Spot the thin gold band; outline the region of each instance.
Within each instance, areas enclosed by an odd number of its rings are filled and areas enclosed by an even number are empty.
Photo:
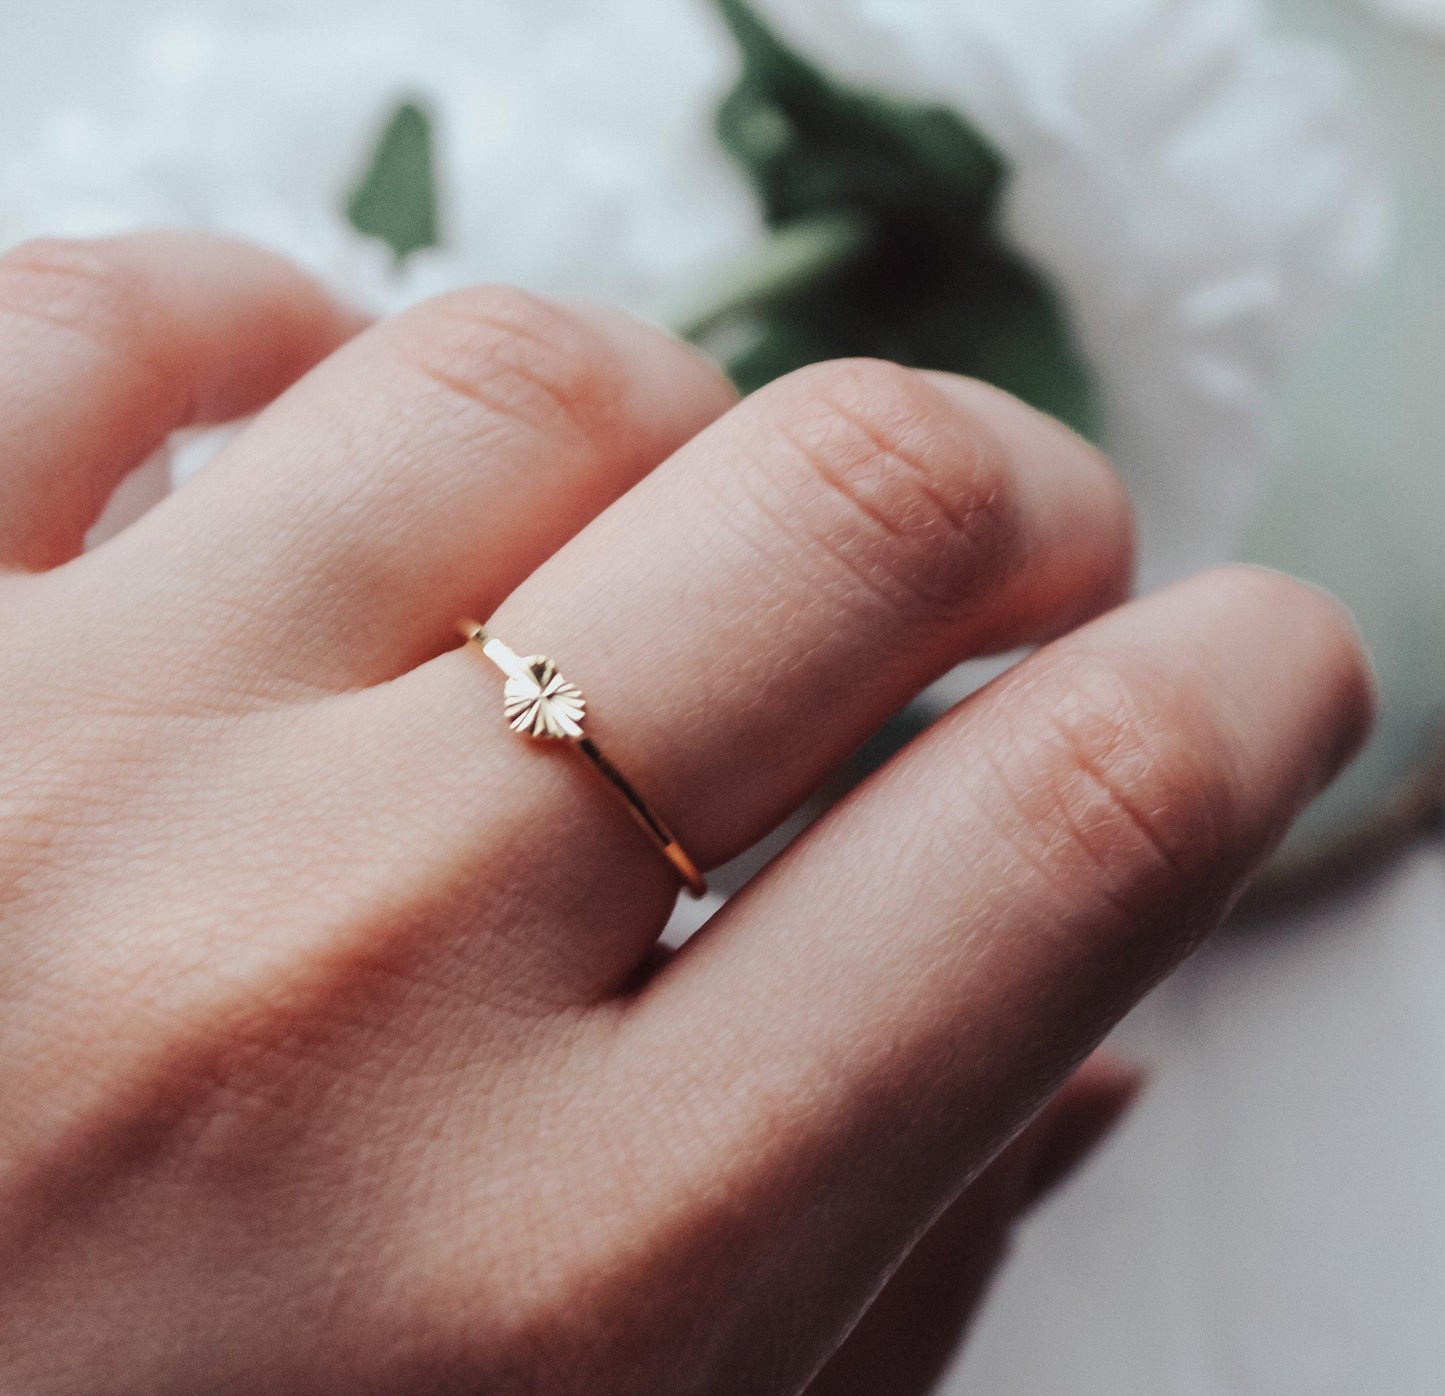
[[[656,812],[583,730],[586,702],[579,688],[563,679],[555,664],[544,656],[520,656],[477,622],[464,618],[457,627],[468,642],[475,645],[505,676],[504,713],[512,729],[537,740],[565,740],[579,751],[625,803],[637,823],[676,870],[692,896],[702,897],[708,889],[703,875]]]

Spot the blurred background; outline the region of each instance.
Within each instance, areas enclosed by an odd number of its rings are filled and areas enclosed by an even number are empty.
[[[1110,449],[1139,501],[1145,588],[1231,556],[1275,563],[1333,588],[1353,606],[1377,657],[1387,704],[1380,735],[1354,771],[1313,813],[1234,924],[1123,1026],[1119,1046],[1152,1070],[1150,1089],[1104,1157],[1029,1225],[949,1391],[1007,1396],[1437,1395],[1445,1386],[1445,725],[1445,0],[634,0],[316,0],[304,6],[270,0],[0,0],[0,245],[39,233],[98,233],[154,222],[230,229],[280,248],[378,311],[466,281],[499,280],[615,298],[696,338],[748,388],[809,359],[861,352],[980,374],[1060,414]],[[178,442],[122,490],[110,527],[204,464],[213,434]],[[879,745],[896,743],[978,680],[969,670],[927,695]]]

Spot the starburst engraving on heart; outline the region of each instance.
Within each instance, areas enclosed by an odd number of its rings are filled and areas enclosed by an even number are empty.
[[[512,729],[540,740],[581,738],[586,701],[580,689],[563,678],[554,662],[544,656],[530,656],[523,660],[524,673],[511,675],[504,686],[504,713]]]

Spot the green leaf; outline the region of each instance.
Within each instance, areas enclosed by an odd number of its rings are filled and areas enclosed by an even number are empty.
[[[831,257],[793,258],[789,277],[777,275],[778,257],[766,249],[718,308],[692,317],[700,333],[713,334],[728,318],[745,327],[744,346],[729,354],[728,367],[744,391],[819,358],[864,355],[978,376],[1009,390],[1091,434],[1098,428],[1093,387],[1059,304],[1044,279],[1007,243],[996,224],[1008,172],[1000,155],[972,125],[947,107],[898,100],[838,83],[784,42],[745,0],[715,0],[742,54],[742,72],[716,114],[719,139],[751,179],[776,242],[799,243],[801,231],[847,228]]]
[[[357,230],[389,244],[399,264],[417,250],[439,244],[436,184],[433,159],[431,123],[423,108],[407,100],[397,106],[387,120],[377,140],[365,172],[345,203],[348,219]]]

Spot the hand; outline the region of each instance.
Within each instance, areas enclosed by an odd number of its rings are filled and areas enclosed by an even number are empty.
[[[737,405],[721,377],[691,351],[622,314],[493,289],[454,294],[361,332],[312,284],[263,253],[209,238],[172,235],[23,247],[0,262],[0,934],[0,1390],[32,1393],[787,1393],[810,1381],[893,1268],[1128,1008],[1214,924],[1294,814],[1352,752],[1370,720],[1371,684],[1352,627],[1329,599],[1271,573],[1227,569],[1124,607],[1131,534],[1122,492],[1097,454],[1053,423],[980,384],[865,362],[807,369]],[[673,871],[576,753],[519,738],[503,724],[500,676],[451,630],[471,612],[523,653],[549,654],[588,695],[590,729],[706,866],[763,836],[918,688],[965,656],[1050,641],[908,748],[796,844],[670,962],[653,949],[679,888]],[[197,480],[88,555],[81,541],[116,479],[180,425],[262,412]]]

